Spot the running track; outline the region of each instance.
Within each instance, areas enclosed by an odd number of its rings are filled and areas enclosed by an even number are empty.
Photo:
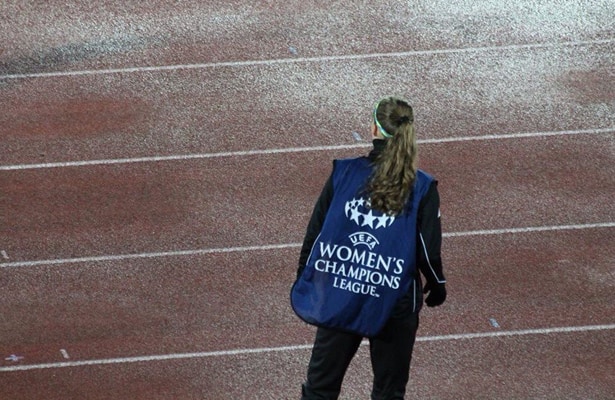
[[[439,178],[445,234],[443,248],[450,297],[443,307],[423,311],[407,398],[428,399],[612,399],[615,392],[615,45],[615,2],[501,2],[386,1],[373,3],[206,1],[173,5],[160,1],[23,5],[15,0],[0,4],[0,111],[0,283],[2,306],[0,325],[0,399],[296,399],[304,376],[314,330],[294,317],[287,299],[305,226],[333,159],[368,152],[367,130],[372,102],[386,94],[399,94],[413,101],[420,135],[422,167]],[[341,399],[367,399],[371,380],[367,348],[362,346],[348,373]]]

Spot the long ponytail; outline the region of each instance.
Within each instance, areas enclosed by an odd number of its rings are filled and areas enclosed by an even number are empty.
[[[371,208],[390,214],[398,214],[402,212],[412,193],[413,184],[416,177],[417,165],[417,148],[412,107],[404,100],[390,96],[380,101],[374,109],[374,121],[378,128],[385,138],[386,146],[375,160],[374,169],[367,185],[367,191],[370,197]]]

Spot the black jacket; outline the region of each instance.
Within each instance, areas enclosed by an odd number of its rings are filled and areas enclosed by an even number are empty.
[[[419,206],[418,219],[417,267],[431,287],[437,286],[443,288],[446,281],[444,276],[440,252],[442,239],[439,208],[440,204],[439,194],[437,188],[437,181],[434,181]],[[333,196],[334,189],[332,179],[330,175],[316,203],[306,231],[298,263],[297,278],[301,275],[315,241],[320,232]],[[413,312],[418,312],[423,305],[423,292],[420,274],[417,273],[415,279],[408,292],[399,300],[392,313],[392,317],[401,318]],[[373,141],[374,148],[368,155],[369,160],[374,160],[384,147],[385,141],[377,139]]]

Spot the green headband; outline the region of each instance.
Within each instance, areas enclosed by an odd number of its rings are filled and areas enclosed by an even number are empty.
[[[382,100],[376,104],[374,108],[373,115],[374,121],[378,129],[385,138],[390,138],[394,135],[388,134],[386,131],[381,125],[377,118],[377,110]]]

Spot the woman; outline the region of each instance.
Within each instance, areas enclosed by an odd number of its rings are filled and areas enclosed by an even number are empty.
[[[334,161],[334,168],[316,204],[308,226],[300,255],[296,281],[291,291],[291,303],[298,316],[308,323],[318,326],[306,379],[302,387],[303,399],[338,399],[346,370],[364,337],[369,338],[371,359],[374,376],[371,399],[403,399],[409,377],[410,364],[424,293],[428,293],[425,303],[431,307],[441,305],[446,299],[445,280],[440,256],[441,234],[437,180],[417,168],[417,153],[413,109],[404,99],[389,97],[378,102],[374,108],[372,125],[373,149],[368,156]],[[423,291],[419,270],[427,280]]]

